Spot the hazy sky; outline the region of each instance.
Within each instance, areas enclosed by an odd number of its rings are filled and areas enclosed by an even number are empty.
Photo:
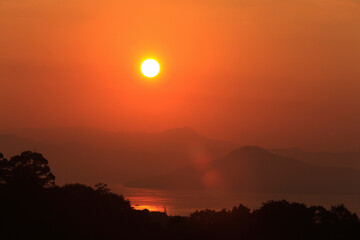
[[[297,146],[309,150],[360,151],[360,1],[340,0],[185,0],[178,1],[159,0],[0,0],[0,128],[72,126],[89,126],[114,131],[156,131],[174,127],[189,126],[210,137],[269,147],[288,147]],[[162,66],[161,74],[151,82],[140,75],[140,62],[148,57],[156,58]]]

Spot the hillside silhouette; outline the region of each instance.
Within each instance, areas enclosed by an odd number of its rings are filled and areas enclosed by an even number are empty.
[[[337,194],[356,194],[360,193],[358,187],[360,183],[360,171],[352,169],[333,167],[327,167],[308,164],[295,159],[274,154],[264,149],[253,146],[249,146],[234,150],[226,156],[213,161],[204,169],[200,169],[195,165],[191,165],[187,167],[176,170],[168,174],[154,176],[133,181],[127,183],[127,186],[136,187],[167,189],[201,189],[212,188],[222,190],[241,192],[270,193],[296,193]]]
[[[269,239],[356,239],[360,238],[360,224],[358,216],[350,211],[343,205],[332,206],[329,211],[321,206],[309,206],[295,202],[291,203],[285,200],[279,201],[269,201],[265,203],[258,209],[252,210],[241,204],[230,210],[224,209],[219,211],[207,209],[193,212],[190,216],[169,216],[165,213],[134,210],[123,196],[112,193],[106,184],[100,183],[93,187],[77,183],[57,186],[47,160],[39,153],[27,151],[7,159],[0,152],[0,239],[137,239],[252,239],[256,240]],[[244,155],[248,154],[253,155],[254,149],[259,156],[269,154],[265,151],[251,148],[239,150]]]
[[[320,152],[306,152],[301,150],[297,148],[289,148],[287,149],[270,149],[269,151],[275,154],[281,155],[287,157],[294,158],[302,161],[308,163],[321,166],[342,167],[347,168],[351,168],[360,170],[360,152],[346,152],[342,153]]]
[[[113,133],[90,128],[60,128],[38,129],[17,129],[0,131],[0,148],[5,156],[11,156],[25,149],[35,150],[41,152],[48,158],[52,159],[53,172],[58,176],[58,182],[62,183],[79,181],[90,184],[100,181],[117,184],[142,177],[166,173],[181,167],[184,167],[195,162],[199,159],[205,159],[209,161],[221,157],[238,146],[233,143],[213,140],[205,137],[188,127],[172,129],[157,133]]]

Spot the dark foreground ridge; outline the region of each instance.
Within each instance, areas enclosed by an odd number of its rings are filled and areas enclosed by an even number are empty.
[[[241,204],[231,210],[223,210],[219,211],[209,210],[196,211],[188,217],[176,216],[169,216],[164,213],[134,210],[129,203],[123,196],[112,193],[106,184],[97,184],[94,188],[80,184],[69,184],[61,187],[55,185],[55,179],[48,166],[48,162],[40,153],[24,152],[20,155],[16,156],[7,161],[0,153],[0,239],[256,239],[360,239],[360,224],[358,216],[347,209],[342,205],[332,207],[328,210],[320,206],[313,206],[309,207],[299,203],[290,203],[286,201],[271,201],[264,203],[262,207],[252,211]]]

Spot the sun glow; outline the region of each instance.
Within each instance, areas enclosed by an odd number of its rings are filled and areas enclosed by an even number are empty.
[[[144,61],[141,66],[141,71],[143,75],[149,78],[153,78],[153,77],[157,76],[160,71],[160,66],[158,62],[156,60],[152,59],[148,59]]]
[[[146,209],[152,212],[163,212],[165,208],[161,208],[157,206],[149,205],[135,205],[132,207],[136,210],[142,210]]]

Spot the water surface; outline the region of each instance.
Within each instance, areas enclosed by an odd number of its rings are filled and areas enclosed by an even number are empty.
[[[220,210],[224,208],[229,209],[240,204],[240,203],[252,209],[259,208],[263,202],[270,200],[280,200],[285,199],[292,202],[297,202],[304,203],[309,206],[312,205],[321,205],[328,208],[332,205],[334,205],[343,203],[349,210],[360,213],[360,195],[327,195],[305,194],[265,194],[243,193],[231,193],[227,192],[206,190],[207,191],[199,191],[189,190],[183,191],[161,190],[134,188],[129,188],[121,186],[111,186],[113,192],[124,195],[127,200],[128,198],[135,209],[148,209],[151,211],[158,211],[162,212],[166,211],[170,215],[178,215],[187,216],[196,210],[211,209]]]

